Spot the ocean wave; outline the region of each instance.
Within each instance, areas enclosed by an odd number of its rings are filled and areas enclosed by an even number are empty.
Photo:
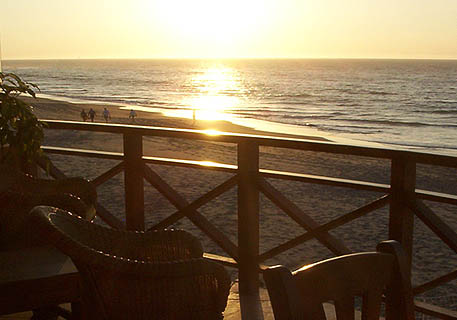
[[[326,90],[329,91],[335,91],[341,93],[355,95],[398,95],[397,93],[380,90],[373,90],[358,88],[330,88]]]
[[[366,92],[371,95],[397,95],[397,93],[382,91],[378,91],[373,90]]]
[[[255,118],[259,118],[259,113],[247,112],[231,112],[232,114],[236,114],[238,116],[248,117]],[[263,117],[264,118],[267,116]]]
[[[457,100],[450,100],[447,99],[443,100],[437,100],[433,102],[444,104],[453,104],[457,105]]]
[[[360,106],[360,103],[348,102],[347,103],[343,102],[341,103],[336,104],[336,106],[351,107],[356,107]]]
[[[304,105],[302,106],[311,105],[307,102],[293,101],[271,101],[267,102],[263,102],[263,104],[270,105],[277,105],[279,104],[284,105]]]
[[[435,124],[431,123],[415,122],[402,121],[386,120],[364,119],[359,119],[353,118],[355,119],[334,119],[337,120],[355,122],[371,124],[379,125],[392,126],[396,126],[417,127],[424,127],[428,126],[433,127],[438,127],[457,128],[457,123],[456,125],[446,124]]]
[[[363,127],[358,127],[359,130],[357,130],[357,127],[347,127],[343,126],[339,127],[335,126],[326,126],[316,125],[317,128],[323,131],[342,134],[356,134],[371,135],[376,134],[382,132],[381,130],[375,130]]]
[[[457,115],[457,109],[455,110],[442,110],[438,109],[436,110],[430,110],[429,113],[434,114],[442,114]],[[413,112],[422,113],[423,113],[423,110],[417,110]]]
[[[422,148],[431,149],[444,150],[442,151],[449,150],[457,150],[457,146],[450,145],[444,144],[437,144],[434,142],[427,143],[417,142],[405,141],[397,142],[393,141],[377,140],[372,140],[373,142],[384,143],[382,144],[393,145],[403,147],[409,147]]]
[[[280,118],[283,119],[289,119],[306,120],[323,120],[331,118],[331,116],[329,115],[281,115]]]
[[[172,110],[178,110],[187,109],[183,106],[169,105],[165,105],[163,103],[159,104],[153,104],[141,105],[147,107],[152,107],[150,108],[156,107],[161,109]],[[190,109],[189,107],[188,109]]]

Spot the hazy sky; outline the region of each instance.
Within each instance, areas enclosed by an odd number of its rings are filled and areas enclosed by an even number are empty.
[[[3,59],[54,58],[195,58],[199,57],[302,58],[457,58],[457,0],[224,0],[105,0],[0,0],[0,31]]]

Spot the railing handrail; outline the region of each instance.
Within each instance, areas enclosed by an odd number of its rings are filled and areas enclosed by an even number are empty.
[[[307,181],[312,183],[347,187],[362,190],[389,193],[390,185],[360,180],[345,179],[305,174],[301,174],[293,172],[282,171],[263,169],[259,169],[259,172],[262,176],[286,180]],[[212,162],[196,160],[187,160],[146,156],[141,157],[145,163],[159,164],[163,165],[212,170],[234,173],[237,171],[237,166],[218,162]],[[47,153],[74,156],[78,156],[122,161],[124,156],[123,152],[115,152],[99,151],[84,149],[67,148],[47,146],[41,148]],[[416,196],[421,199],[452,204],[457,205],[457,195],[415,188],[415,192]]]
[[[221,132],[217,132],[217,134],[209,134],[207,130],[182,129],[121,124],[101,123],[90,123],[74,121],[52,120],[41,120],[47,123],[49,129],[74,130],[100,132],[123,134],[131,134],[145,136],[151,136],[209,141],[231,143],[248,142],[263,146],[286,148],[308,151],[323,152],[338,154],[361,156],[384,159],[395,159],[410,160],[416,163],[427,164],[457,168],[457,156],[445,155],[436,153],[412,151],[399,148],[387,148],[381,147],[359,146],[328,141],[319,141],[294,138]]]

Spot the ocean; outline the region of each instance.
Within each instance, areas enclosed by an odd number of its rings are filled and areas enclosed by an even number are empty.
[[[239,124],[250,125],[258,129],[320,135],[343,140],[379,143],[388,147],[398,147],[444,154],[457,155],[457,60],[316,60],[312,59],[284,60],[247,60],[24,60],[18,61],[8,60],[3,62],[3,71],[15,73],[40,87],[42,96],[75,102],[84,101],[111,104],[119,104],[126,107],[162,112],[171,116],[191,117],[194,109],[197,119],[225,119]]]

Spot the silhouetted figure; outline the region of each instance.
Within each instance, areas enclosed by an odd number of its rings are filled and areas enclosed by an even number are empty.
[[[80,114],[81,117],[84,122],[87,120],[88,116],[84,109],[83,108]]]
[[[135,122],[135,118],[137,114],[136,113],[132,108],[129,114],[129,119],[133,122]]]
[[[92,123],[93,121],[94,123],[94,120],[96,113],[91,107],[90,110],[88,112],[89,117]]]
[[[103,112],[103,116],[105,120],[105,122],[109,122],[107,121],[112,119],[111,118],[109,110],[106,108],[104,108]]]

